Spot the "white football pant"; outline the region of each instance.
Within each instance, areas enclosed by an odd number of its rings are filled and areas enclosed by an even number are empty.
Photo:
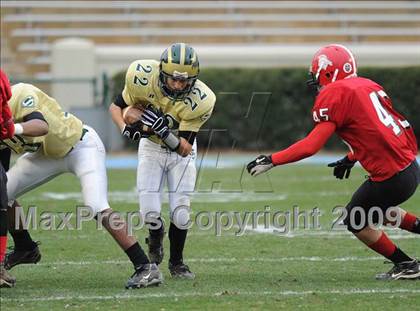
[[[192,153],[185,158],[147,139],[144,138],[140,140],[138,152],[137,187],[139,198],[140,211],[143,218],[147,224],[149,217],[160,217],[162,201],[161,198],[164,193],[169,195],[169,213],[170,221],[174,223],[179,229],[184,229],[188,226],[190,218],[190,195],[194,192],[196,177],[196,168],[195,164],[196,154],[196,142],[193,146]],[[167,192],[163,190],[166,183],[167,185]]]
[[[59,175],[68,172],[72,173],[79,178],[81,185],[84,203],[85,206],[90,207],[95,215],[100,212],[110,208],[107,197],[107,177],[105,163],[105,159],[106,155],[105,148],[100,138],[94,129],[85,125],[84,126],[88,131],[84,136],[65,157],[57,159],[46,157],[40,149],[34,153],[26,153],[19,158],[16,163],[7,173],[8,180],[7,187],[9,201],[14,200],[33,189],[45,183]]]

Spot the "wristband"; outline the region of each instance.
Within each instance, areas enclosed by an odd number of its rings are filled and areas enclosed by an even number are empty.
[[[173,151],[176,151],[179,147],[180,143],[180,139],[177,136],[170,132],[167,136],[167,137],[163,139],[163,141],[167,147]]]
[[[15,123],[14,125],[15,131],[15,135],[19,135],[23,134],[23,126],[19,123]]]

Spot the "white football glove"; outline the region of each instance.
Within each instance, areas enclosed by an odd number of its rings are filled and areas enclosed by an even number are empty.
[[[261,155],[254,160],[249,163],[248,162],[247,168],[248,172],[253,176],[257,176],[269,170],[274,167],[273,163],[272,162],[271,156]]]

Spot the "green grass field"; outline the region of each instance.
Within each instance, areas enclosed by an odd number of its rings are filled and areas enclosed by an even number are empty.
[[[16,266],[11,272],[19,279],[15,289],[1,289],[1,310],[235,310],[336,310],[416,310],[420,304],[420,281],[377,282],[374,278],[375,274],[390,269],[381,258],[344,231],[330,231],[332,220],[338,216],[330,213],[335,205],[345,205],[353,192],[364,179],[365,173],[359,168],[354,169],[349,181],[337,181],[325,166],[294,165],[275,169],[266,177],[250,178],[240,169],[206,169],[199,172],[198,191],[192,205],[194,212],[235,211],[239,212],[266,211],[268,205],[270,212],[291,210],[296,204],[301,211],[318,207],[322,212],[320,229],[294,230],[287,235],[249,230],[242,236],[235,236],[236,228],[224,231],[216,237],[214,228],[207,230],[192,229],[186,244],[185,261],[197,275],[194,281],[171,280],[167,267],[168,240],[165,245],[166,257],[161,267],[166,281],[161,287],[127,291],[123,288],[132,271],[131,264],[106,231],[97,231],[93,223],[84,226],[83,230],[48,231],[32,230],[33,239],[43,242],[40,247],[43,257],[39,265]],[[23,206],[36,205],[43,211],[72,211],[80,201],[78,193],[80,189],[77,179],[70,175],[63,175],[22,197],[20,201]],[[111,170],[109,174],[110,203],[117,211],[134,211],[138,208],[135,190],[135,171]],[[411,255],[420,257],[420,237],[394,230],[389,232],[401,248]],[[402,207],[420,215],[420,191]],[[143,247],[146,233],[144,229],[136,233]],[[163,210],[167,219],[168,208],[166,202]]]

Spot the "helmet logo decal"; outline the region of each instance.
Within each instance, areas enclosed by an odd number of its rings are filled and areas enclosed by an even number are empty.
[[[332,66],[333,64],[328,58],[326,55],[323,54],[318,57],[318,69],[316,75],[317,80],[319,76],[321,70],[326,70],[328,66]]]
[[[352,65],[349,63],[345,63],[343,66],[343,71],[346,73],[350,73],[352,70]]]
[[[322,68],[320,69],[322,70],[326,70],[328,66],[332,66],[333,64],[327,57],[327,56],[323,54],[318,57],[318,67]]]

